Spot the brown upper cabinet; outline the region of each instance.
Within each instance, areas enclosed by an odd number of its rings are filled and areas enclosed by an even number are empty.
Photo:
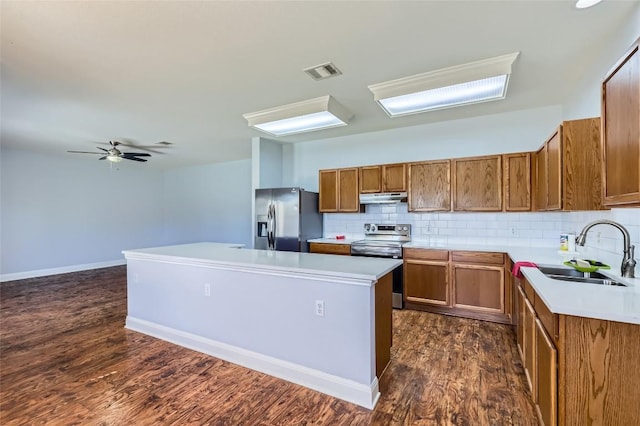
[[[397,164],[391,164],[359,167],[360,189],[360,193],[398,192],[406,191],[406,164],[401,163]]]
[[[639,49],[640,39],[638,39],[629,50],[610,71],[602,84],[602,131],[603,153],[603,198],[605,206],[640,206],[640,56]]]
[[[506,154],[502,156],[503,172],[504,211],[531,211],[531,153],[525,152],[523,153]]]
[[[357,212],[360,210],[359,199],[359,172],[358,168],[347,168],[343,169],[319,170],[319,212]]]
[[[502,211],[502,159],[500,155],[452,159],[452,195],[454,211]]]
[[[360,193],[378,193],[382,191],[382,173],[381,166],[377,165],[373,166],[359,167]]]
[[[449,211],[451,208],[451,164],[450,160],[442,160],[440,161],[431,161],[416,163],[412,163],[408,165],[408,211]]]
[[[601,170],[600,119],[595,118],[565,121],[556,129],[535,155],[536,210],[596,210],[603,209],[601,193]]]

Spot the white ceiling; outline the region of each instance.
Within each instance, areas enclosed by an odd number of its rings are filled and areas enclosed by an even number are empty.
[[[612,33],[638,1],[607,0],[592,9],[576,10],[573,1],[233,1],[2,1],[1,6],[1,99],[2,145],[65,155],[65,150],[93,150],[111,140],[125,139],[146,146],[165,140],[175,144],[146,163],[135,163],[135,167],[172,167],[250,158],[251,137],[262,135],[248,127],[241,114],[330,94],[356,115],[349,126],[284,138],[285,142],[305,141],[561,103],[584,67],[595,61]],[[517,51],[522,52],[514,65],[507,100],[391,119],[375,104],[367,85]],[[331,60],[344,74],[328,80],[314,81],[301,70]]]

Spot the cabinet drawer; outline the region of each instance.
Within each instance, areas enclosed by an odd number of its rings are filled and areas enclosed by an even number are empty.
[[[433,260],[448,261],[449,257],[449,252],[446,250],[438,250],[415,248],[403,248],[403,258],[415,259],[424,260]]]
[[[452,251],[452,261],[460,263],[488,264],[493,264],[504,265],[504,253],[486,252],[464,251]]]
[[[350,244],[343,244],[321,243],[310,243],[310,253],[329,254],[346,255],[350,255]]]
[[[536,293],[534,301],[534,307],[537,315],[544,328],[548,335],[552,337],[553,341],[557,344],[558,334],[558,315],[552,313],[540,297]]]

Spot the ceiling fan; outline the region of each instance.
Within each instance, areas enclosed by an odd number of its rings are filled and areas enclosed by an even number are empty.
[[[71,151],[66,152],[73,153],[96,154],[103,155],[98,160],[108,160],[112,162],[119,162],[123,159],[131,160],[141,162],[145,162],[148,160],[140,157],[151,157],[151,154],[145,153],[125,152],[121,152],[117,147],[121,145],[124,146],[128,146],[121,143],[117,141],[108,141],[112,148],[108,149],[97,147],[96,148],[104,152]]]

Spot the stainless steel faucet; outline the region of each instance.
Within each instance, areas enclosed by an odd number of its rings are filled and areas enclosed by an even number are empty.
[[[630,244],[631,240],[628,230],[623,226],[616,222],[608,220],[596,220],[586,225],[576,239],[576,244],[580,246],[584,246],[587,232],[595,225],[606,224],[610,225],[618,229],[622,232],[624,240],[624,253],[621,268],[621,273],[623,277],[630,278],[634,278],[634,271],[636,263],[634,256],[634,250],[635,246]]]

